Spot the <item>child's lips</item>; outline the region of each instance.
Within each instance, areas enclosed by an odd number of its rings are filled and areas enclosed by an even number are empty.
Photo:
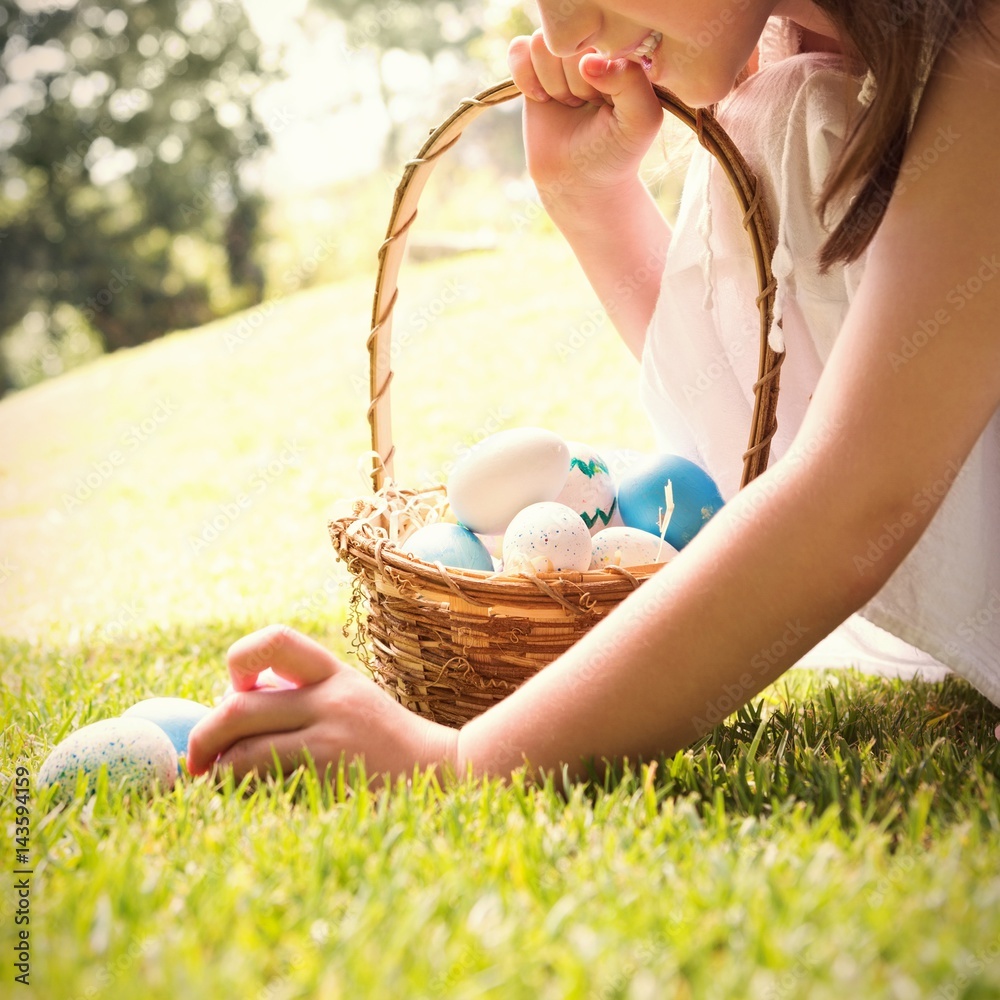
[[[609,50],[598,48],[594,50],[602,58],[610,61],[627,60],[638,62],[641,56],[651,56],[659,46],[662,40],[662,33],[651,30],[639,43],[626,48],[614,50]]]
[[[651,31],[627,57],[633,61],[640,63],[648,71],[652,64],[652,57],[658,48],[662,40],[662,33],[655,31]]]

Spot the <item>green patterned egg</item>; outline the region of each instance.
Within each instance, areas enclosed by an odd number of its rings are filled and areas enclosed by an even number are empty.
[[[87,792],[92,791],[102,766],[107,768],[109,787],[123,786],[130,791],[149,793],[157,786],[164,791],[174,786],[178,769],[178,757],[169,736],[153,722],[138,718],[114,718],[96,722],[79,729],[57,745],[43,763],[38,776],[39,783],[44,786],[57,785],[62,796],[70,796],[75,792],[80,771],[87,775]]]

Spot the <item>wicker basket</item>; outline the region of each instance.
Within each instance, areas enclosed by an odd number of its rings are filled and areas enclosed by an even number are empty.
[[[430,564],[403,554],[393,545],[415,510],[442,510],[445,504],[444,486],[420,492],[402,488],[392,481],[393,448],[390,417],[391,327],[406,233],[415,219],[418,199],[437,159],[457,142],[466,126],[487,109],[519,95],[512,81],[504,81],[465,101],[431,135],[405,169],[395,196],[386,238],[379,251],[379,264],[369,340],[373,495],[349,503],[347,512],[328,523],[333,545],[355,580],[350,625],[355,627],[355,647],[377,681],[406,707],[439,722],[457,727],[490,707],[574,644],[599,620],[659,569],[655,566],[533,576],[500,576]],[[656,88],[663,107],[689,126],[726,171],[744,214],[743,222],[752,246],[759,288],[760,356],[754,408],[742,479],[743,486],[766,468],[769,445],[774,434],[779,372],[784,355],[772,352],[767,343],[775,290],[770,264],[774,241],[757,182],[727,135],[707,111],[689,109],[668,92]]]

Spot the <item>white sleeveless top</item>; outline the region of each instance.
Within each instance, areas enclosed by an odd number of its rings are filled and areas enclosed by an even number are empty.
[[[783,326],[771,330],[772,347],[787,350],[778,402],[778,431],[771,447],[772,461],[782,457],[795,434],[863,273],[864,259],[820,274],[815,260],[827,234],[812,205],[869,84],[846,71],[839,55],[797,53],[797,30],[785,19],[772,19],[761,43],[761,70],[742,83],[717,109],[718,118],[760,180],[779,238],[773,266],[779,282],[776,310]],[[755,271],[739,208],[725,175],[712,156],[698,146],[693,153],[667,258],[658,302],[647,333],[640,375],[641,395],[663,449],[686,456],[708,470],[727,499],[737,492],[750,425],[759,346]],[[876,597],[801,661],[801,665],[854,665],[869,671],[939,676],[950,667],[1000,706],[1000,412],[981,437],[923,536]],[[869,557],[874,561],[882,557],[876,541]]]

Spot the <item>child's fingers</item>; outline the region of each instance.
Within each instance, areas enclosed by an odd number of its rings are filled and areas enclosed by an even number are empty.
[[[518,36],[511,41],[508,50],[508,65],[512,78],[519,89],[526,98],[542,103],[549,101],[550,96],[543,87],[536,74],[530,51],[530,44],[531,40],[529,36]]]
[[[586,54],[580,61],[580,70],[584,80],[588,81],[613,103],[615,116],[626,131],[642,134],[654,133],[662,126],[663,110],[648,78],[639,65],[626,60],[608,60],[596,54]]]
[[[268,667],[259,674],[255,685],[255,689],[273,689],[282,690],[293,689],[298,686],[295,682],[287,679],[277,674],[272,668]]]
[[[583,78],[579,70],[579,57],[563,59],[552,54],[546,45],[540,29],[531,36],[519,36],[511,42],[508,51],[508,65],[515,83],[527,98],[543,103],[552,99],[572,107],[578,107],[588,102],[603,103],[602,94]]]
[[[587,101],[584,97],[573,93],[571,81],[567,77],[567,70],[564,60],[555,56],[550,52],[540,31],[536,31],[531,37],[529,44],[529,50],[536,77],[546,92],[554,99],[563,104],[575,107],[581,106]],[[578,82],[583,83],[582,77],[578,77]]]
[[[187,758],[188,767],[192,774],[200,774],[210,769],[218,757],[243,740],[265,734],[277,734],[297,731],[308,725],[312,718],[308,693],[301,689],[286,691],[252,691],[236,692],[211,713],[197,723],[189,735]]]
[[[606,103],[605,95],[589,83],[584,77],[580,68],[581,59],[577,56],[564,61],[563,65],[567,81],[573,94],[592,104],[602,105]]]
[[[279,676],[298,685],[314,684],[332,675],[341,665],[329,651],[304,635],[284,625],[271,625],[245,636],[232,645],[228,652],[227,663],[234,691],[250,691],[256,684],[259,675],[269,667]]]
[[[284,690],[293,689],[299,686],[293,682],[279,676],[271,668],[267,668],[258,675],[256,682],[250,690]],[[217,703],[232,695],[236,691],[230,683],[223,692]]]
[[[246,738],[233,745],[215,761],[215,769],[222,770],[231,768],[237,781],[253,771],[260,776],[273,772],[275,759],[279,762],[283,772],[287,774],[305,761],[307,742],[304,732],[296,732],[259,735]]]

